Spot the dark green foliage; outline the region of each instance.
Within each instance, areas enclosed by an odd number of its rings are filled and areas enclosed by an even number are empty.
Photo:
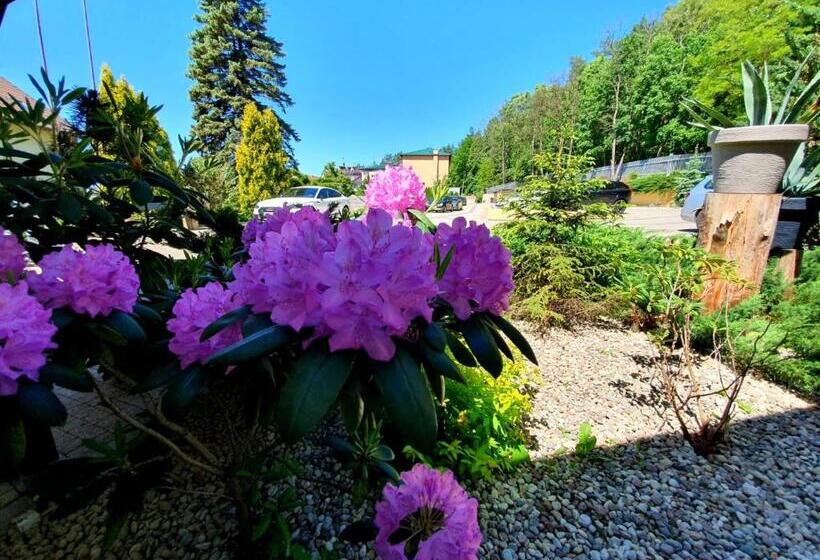
[[[779,273],[771,266],[767,269],[762,292],[730,309],[726,315],[720,313],[699,317],[693,324],[693,342],[699,349],[709,351],[713,344],[713,331],[717,328],[718,340],[732,339],[735,356],[739,361],[744,361],[756,351],[758,358],[755,369],[774,381],[784,384],[807,396],[815,398],[820,397],[820,338],[817,334],[820,323],[820,248],[805,252],[801,272],[792,289],[792,298],[785,298],[786,288]],[[776,353],[769,351],[780,348]]]
[[[658,173],[643,176],[627,177],[626,182],[633,191],[638,192],[644,192],[648,193],[674,190],[676,186],[678,177],[676,173]]]
[[[282,44],[269,35],[266,30],[267,10],[260,0],[200,0],[200,12],[195,18],[200,27],[193,32],[188,77],[195,81],[190,91],[190,98],[194,105],[192,135],[203,142],[207,155],[215,155],[227,149],[230,153],[239,140],[240,123],[245,105],[252,102],[259,105],[260,110],[270,104],[276,106],[285,147],[292,154],[292,142],[298,140],[297,134],[282,118],[283,113],[293,102],[284,89],[287,83],[284,71]]]

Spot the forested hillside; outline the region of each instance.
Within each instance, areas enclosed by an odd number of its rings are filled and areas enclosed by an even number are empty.
[[[759,65],[767,61],[777,100],[800,61],[820,45],[820,0],[682,0],[654,21],[643,20],[624,36],[604,38],[593,60],[572,59],[566,77],[551,83],[537,85],[533,91],[518,94],[509,99],[483,130],[471,130],[454,151],[449,183],[471,193],[499,183],[522,179],[532,172],[532,155],[539,152],[567,150],[590,155],[598,165],[692,151],[706,149],[704,132],[687,124],[688,117],[680,103],[681,96],[692,96],[742,120],[743,112],[739,64],[747,58]],[[807,66],[804,76],[814,75],[820,65],[820,48]]]

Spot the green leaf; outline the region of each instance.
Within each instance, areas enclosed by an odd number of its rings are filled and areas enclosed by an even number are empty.
[[[434,397],[441,407],[445,404],[446,396],[446,389],[445,378],[441,375],[435,372],[427,371],[428,375],[427,377],[430,384],[431,390]]]
[[[817,72],[795,101],[794,105],[792,107],[788,112],[782,124],[796,123],[802,114],[807,103],[814,102],[816,99],[815,91],[820,87],[820,72]],[[813,120],[814,116],[810,116],[809,119]]]
[[[274,325],[273,324],[270,318],[270,314],[264,313],[253,315],[246,318],[243,323],[241,328],[243,336],[246,337],[250,336],[255,333],[270,327]]]
[[[386,462],[380,460],[375,462],[375,466],[385,474],[390,480],[397,483],[400,479],[399,473],[396,470],[396,469]]]
[[[75,369],[58,363],[50,362],[41,368],[39,372],[40,381],[44,383],[52,383],[64,388],[80,392],[89,392],[93,391],[93,384],[84,373]]]
[[[508,338],[522,353],[528,360],[537,365],[537,358],[532,348],[526,339],[514,326],[501,316],[497,316],[492,314],[487,314],[490,319]]]
[[[383,444],[378,445],[373,454],[374,458],[383,461],[391,461],[395,460],[395,454],[391,448]]]
[[[269,353],[279,348],[292,339],[293,332],[290,328],[277,325],[272,326],[257,332],[215,353],[206,361],[206,365],[232,365],[247,361]]]
[[[175,361],[162,367],[153,370],[149,374],[139,381],[137,392],[146,392],[166,385],[170,383],[182,373],[178,362]]]
[[[485,326],[492,336],[494,341],[499,349],[508,359],[513,360],[514,358],[511,350],[492,322],[486,318],[482,317]]]
[[[434,373],[462,383],[465,381],[458,368],[445,353],[437,351],[426,344],[422,344],[422,357],[425,369],[429,373]]]
[[[455,246],[451,246],[443,260],[438,263],[436,274],[436,279],[439,280],[443,277],[452,259],[454,252]]]
[[[750,61],[746,60],[741,64],[744,99],[744,102],[749,124],[754,126],[768,124],[765,120],[765,114],[767,103],[765,86],[761,77]]]
[[[122,335],[127,342],[138,343],[144,343],[147,337],[140,324],[130,315],[120,310],[115,310],[104,319],[104,323]]]
[[[83,217],[83,208],[77,197],[72,194],[67,192],[62,192],[57,199],[57,206],[60,213],[67,221],[74,223],[78,222]]]
[[[172,410],[178,410],[186,407],[191,404],[201,391],[204,385],[204,376],[200,368],[195,365],[186,369],[180,377],[176,378],[174,382],[170,385],[163,397],[162,401],[163,407]]]
[[[186,204],[190,202],[190,198],[174,180],[168,176],[162,173],[150,171],[146,171],[144,174],[144,179],[149,183],[160,187],[179,199]]]
[[[351,443],[344,439],[336,436],[329,436],[326,440],[327,444],[331,447],[336,451],[345,455],[351,456],[355,453],[355,449]]]
[[[409,209],[408,213],[416,219],[418,224],[420,228],[430,233],[436,233],[436,227],[429,218],[424,212],[416,209]]]
[[[137,303],[134,307],[134,313],[141,318],[153,322],[160,323],[164,322],[162,316],[152,308],[142,304]]]
[[[19,387],[18,392],[18,399],[23,415],[30,420],[37,423],[48,426],[60,426],[65,424],[67,417],[67,411],[61,402],[52,391],[42,384],[24,384]]]
[[[339,400],[339,406],[342,419],[346,429],[350,433],[355,432],[361,423],[364,413],[364,401],[358,391],[345,389],[342,393]]]
[[[366,543],[374,540],[379,530],[375,525],[372,519],[364,519],[355,522],[347,526],[340,534],[340,538],[348,542],[356,544]]]
[[[461,331],[470,349],[477,359],[479,364],[494,377],[498,377],[501,373],[503,369],[503,361],[498,348],[490,332],[478,317],[474,315],[460,325]]]
[[[792,91],[799,81],[805,66],[814,52],[813,48],[798,67],[792,77],[787,88],[784,93],[782,101],[774,120],[773,124],[787,124],[785,119],[790,99],[791,99]]]
[[[254,526],[252,534],[252,541],[256,541],[266,534],[270,527],[273,517],[273,512],[269,511],[265,513],[265,514],[259,522]]]
[[[251,314],[252,306],[248,304],[224,314],[208,325],[203,331],[200,337],[200,342],[203,342],[229,326],[239,321],[243,320]]]
[[[151,186],[145,181],[141,179],[134,179],[130,184],[129,188],[131,197],[135,204],[142,206],[149,204],[153,199],[153,191]]]
[[[15,413],[15,419],[11,422],[0,424],[0,461],[4,466],[7,464],[14,468],[18,467],[22,462],[25,456],[26,448],[26,435],[23,423]]]
[[[309,350],[294,363],[289,376],[282,389],[277,414],[277,422],[284,437],[291,441],[297,440],[312,430],[336,401],[350,374],[356,353],[348,352],[330,352],[323,348],[315,347]]]
[[[717,110],[704,104],[693,98],[684,98],[683,101],[684,107],[695,117],[697,121],[701,122],[709,127],[714,128],[712,124],[707,120],[706,120],[694,110],[696,108],[702,111],[722,127],[732,127],[735,125],[729,117]]]
[[[429,451],[434,445],[438,429],[437,417],[432,393],[425,376],[421,372],[418,364],[407,349],[398,345],[394,358],[388,362],[380,363],[374,377],[385,403],[385,408],[399,431],[410,444],[423,451]]]
[[[449,331],[445,331],[447,340],[447,344],[456,360],[463,365],[470,367],[475,367],[478,365],[475,358],[467,347],[460,341],[456,335]]]
[[[431,347],[440,352],[444,351],[446,343],[446,336],[444,331],[438,323],[432,322],[425,327],[423,334],[425,340]]]

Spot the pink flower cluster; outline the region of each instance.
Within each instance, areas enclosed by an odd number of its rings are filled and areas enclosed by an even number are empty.
[[[320,218],[317,211],[311,208],[312,212],[299,213],[300,218],[296,218],[290,207],[287,206],[275,209],[272,213],[267,214],[263,220],[256,217],[252,218],[245,226],[241,238],[243,244],[247,249],[254,242],[262,238],[267,232],[274,232],[279,233],[285,223],[294,220],[305,220],[317,222]]]
[[[272,322],[298,329],[315,326],[314,337],[328,336],[331,350],[364,348],[373,359],[389,360],[396,350],[390,336],[403,334],[416,316],[430,319],[432,312],[427,301],[437,293],[432,262],[432,241],[418,229],[392,224],[390,216],[382,210],[370,210],[365,222],[345,221],[335,234],[327,217],[307,207],[296,212],[277,230],[269,231],[249,247],[250,260],[234,268],[235,281],[231,286],[240,296],[241,300],[252,304],[254,312],[270,312]]]
[[[372,210],[367,214],[366,222],[346,221],[338,227],[336,252],[325,256],[324,272],[327,289],[322,295],[322,307],[324,324],[330,332],[330,350],[364,348],[373,359],[385,361],[391,359],[395,352],[395,346],[390,336],[403,334],[415,317],[423,317],[429,322],[433,316],[429,302],[438,292],[435,282],[435,266],[432,262],[433,248],[432,240],[418,229],[401,225],[391,225],[391,217],[381,210]]]
[[[86,245],[84,251],[76,251],[69,245],[64,246],[61,250],[47,254],[38,263],[42,270],[42,274],[29,276],[29,283],[34,294],[41,303],[50,308],[68,306],[77,313],[84,313],[94,317],[98,315],[106,316],[116,309],[126,312],[132,311],[138,297],[139,279],[133,266],[126,256],[108,244],[98,245]]]
[[[46,362],[44,351],[56,347],[51,340],[57,329],[50,321],[51,312],[45,309],[35,298],[28,294],[28,285],[23,280],[15,285],[0,283],[0,396],[16,395],[20,376],[34,381],[38,380],[38,371]]]
[[[22,277],[23,272],[26,266],[25,250],[16,237],[0,226],[0,282],[11,280],[15,281]]]
[[[510,260],[511,255],[499,238],[492,236],[486,226],[470,222],[469,227],[462,216],[454,220],[452,226],[445,224],[439,225],[435,236],[442,258],[454,247],[454,251],[451,261],[439,283],[442,298],[451,304],[457,317],[463,320],[467,319],[473,311],[487,311],[499,315],[509,307],[509,297],[514,287],[512,270]]]
[[[376,208],[384,210],[394,217],[408,219],[407,211],[410,209],[425,210],[427,204],[424,185],[419,178],[411,168],[402,166],[387,166],[384,170],[372,177],[366,188],[364,200],[366,205],[372,209]]]
[[[254,313],[269,312],[274,323],[288,325],[297,330],[318,325],[321,318],[320,296],[324,288],[322,284],[324,255],[334,250],[336,241],[333,230],[328,217],[311,208],[307,207],[295,212],[277,213],[263,223],[268,230],[249,247],[250,260],[234,267],[235,280],[230,286],[240,294],[242,301],[252,304]]]
[[[222,330],[205,341],[200,341],[203,330],[216,319],[238,307],[238,300],[236,293],[213,281],[195,290],[191,289],[186,290],[175,304],[172,310],[174,317],[169,320],[167,326],[173,335],[168,348],[179,357],[183,369],[196,362],[203,362],[215,352],[240,340],[242,336],[240,323],[236,323]]]
[[[376,505],[375,523],[379,531],[375,541],[375,550],[381,560],[407,560],[404,550],[406,541],[390,545],[389,536],[402,526],[421,532],[422,538],[416,554],[416,560],[475,560],[483,537],[477,521],[478,501],[470,497],[458,483],[450,470],[442,473],[422,464],[416,464],[412,469],[401,474],[401,485],[386,484],[383,493],[383,500]]]

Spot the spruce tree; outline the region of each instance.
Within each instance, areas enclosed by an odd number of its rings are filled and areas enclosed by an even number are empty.
[[[189,94],[194,105],[192,135],[202,141],[208,155],[231,155],[239,140],[242,116],[246,103],[253,102],[259,110],[271,107],[278,119],[286,151],[292,155],[292,142],[298,140],[298,135],[282,117],[286,108],[293,104],[290,96],[285,92],[286,80],[282,59],[284,55],[282,44],[266,33],[267,11],[260,0],[200,0],[200,12],[194,18],[201,26],[192,33],[191,61],[187,74],[194,82]]]

